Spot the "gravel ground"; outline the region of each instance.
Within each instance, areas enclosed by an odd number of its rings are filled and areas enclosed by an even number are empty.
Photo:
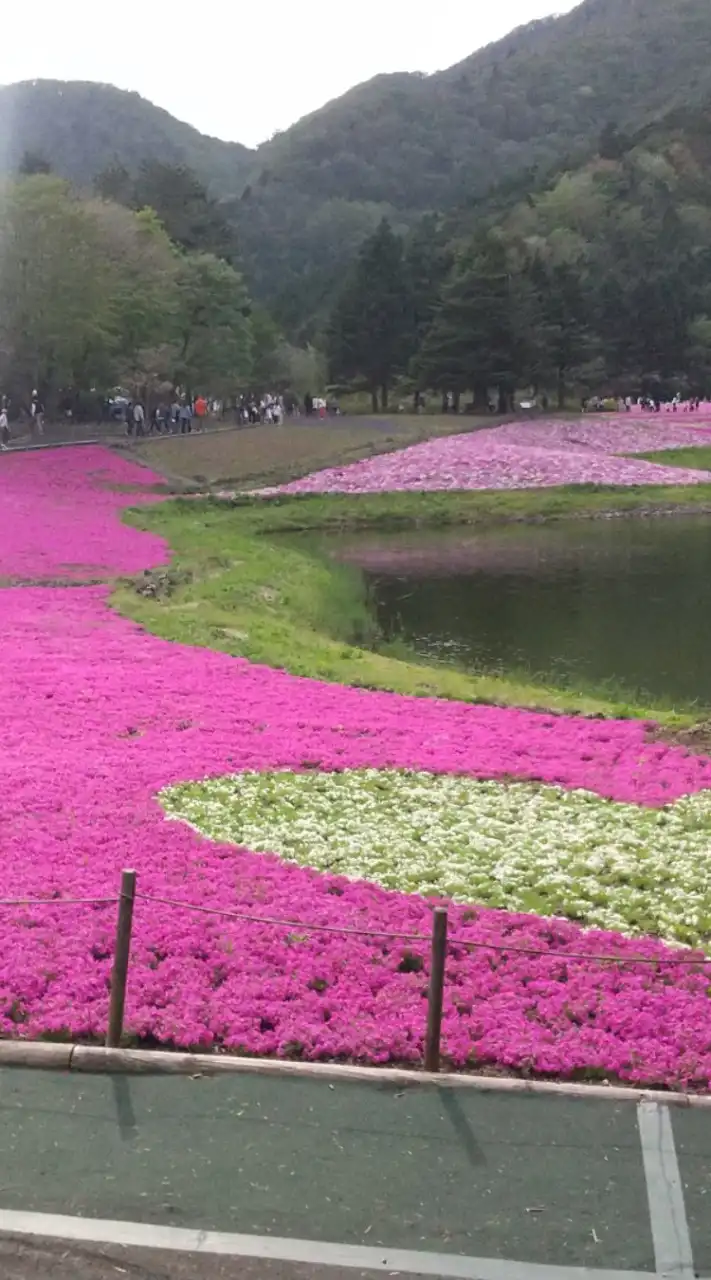
[[[388,1274],[398,1274],[267,1261],[245,1258],[221,1258],[198,1255],[86,1245],[78,1246],[62,1242],[0,1236],[0,1273],[4,1280],[115,1280],[122,1276],[129,1280],[374,1280]]]

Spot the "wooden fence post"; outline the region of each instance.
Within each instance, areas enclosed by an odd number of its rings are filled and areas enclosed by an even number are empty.
[[[136,887],[136,871],[125,869],[122,873],[117,922],[116,937],[111,980],[108,1030],[106,1042],[107,1047],[119,1047],[122,1036],[131,941],[133,915]]]
[[[427,1026],[425,1048],[425,1071],[438,1073],[440,1065],[440,1045],[447,943],[448,913],[446,907],[435,907],[433,915],[433,922]]]

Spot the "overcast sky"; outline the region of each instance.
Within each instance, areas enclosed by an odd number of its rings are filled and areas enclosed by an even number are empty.
[[[236,0],[183,0],[126,0],[107,7],[98,0],[6,0],[0,28],[0,84],[36,78],[97,80],[134,90],[207,133],[253,146],[354,85],[378,73],[404,70],[430,72],[448,66],[528,20],[571,10],[578,0],[439,0],[434,5],[403,0],[359,0],[351,6],[339,5],[336,0]]]

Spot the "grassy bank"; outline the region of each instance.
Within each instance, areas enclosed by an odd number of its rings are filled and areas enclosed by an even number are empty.
[[[118,588],[113,599],[121,611],[164,638],[217,649],[295,674],[358,687],[390,690],[402,693],[598,715],[656,719],[670,728],[691,726],[700,716],[693,709],[644,704],[632,698],[598,696],[594,691],[558,688],[511,676],[475,674],[369,648],[378,644],[359,572],[302,543],[291,543],[283,536],[291,532],[327,533],[352,529],[392,530],[412,528],[483,527],[512,522],[711,510],[711,486],[676,489],[608,490],[589,488],[503,492],[313,496],[269,501],[239,499],[230,504],[198,500],[179,500],[129,512],[130,523],[165,536],[173,551],[171,568]]]
[[[640,455],[633,455],[648,461],[667,466],[676,466],[694,470],[711,471],[711,446],[693,446],[688,447],[652,452]]]

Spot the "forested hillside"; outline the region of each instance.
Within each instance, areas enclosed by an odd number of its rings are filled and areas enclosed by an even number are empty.
[[[535,164],[545,168],[588,150],[608,121],[623,127],[638,128],[655,114],[702,99],[711,88],[711,6],[704,0],[587,0],[569,15],[527,25],[444,72],[428,77],[413,75],[380,76],[305,119],[259,149],[259,160],[273,180],[306,187],[322,196],[388,202],[403,210],[441,207],[483,191],[502,178]]]
[[[254,156],[252,151],[236,143],[227,143],[204,135],[137,95],[103,84],[41,80],[0,87],[0,171],[15,172],[26,153],[45,159],[59,175],[90,186],[98,173],[117,163],[135,172],[144,160],[157,159],[166,164],[187,166],[220,193],[237,194],[243,189]]]
[[[533,23],[435,76],[404,74],[381,76],[357,87],[255,150],[207,138],[136,95],[103,85],[31,82],[0,90],[0,168],[14,172],[28,152],[74,182],[99,189],[136,208],[144,199],[156,206],[172,237],[189,248],[203,247],[240,263],[254,298],[269,308],[291,339],[311,340],[322,330],[353,256],[386,216],[395,232],[407,232],[428,211],[445,211],[456,236],[467,235],[494,206],[503,212],[516,200],[545,189],[558,172],[579,170],[598,150],[615,159],[617,141],[668,118],[669,128],[711,97],[711,6],[708,0],[587,0],[567,16]],[[179,216],[179,191],[189,189],[192,173],[208,190],[210,209],[197,198],[198,218]],[[167,172],[171,168],[184,174],[176,184]],[[156,183],[157,161],[164,174]]]
[[[598,153],[587,162],[522,195],[511,188],[450,217],[426,218],[415,231],[399,237],[385,220],[364,245],[336,301],[327,333],[332,375],[344,382],[369,387],[375,404],[394,387],[469,395],[484,406],[495,387],[502,407],[508,407],[515,389],[529,384],[564,405],[571,392],[664,395],[707,392],[711,378],[711,99],[697,108],[676,111],[632,136],[612,128],[605,130]]]
[[[238,268],[245,251],[220,205],[187,169],[151,161],[132,176],[120,165],[105,170],[96,195],[81,193],[51,173],[24,175],[5,187],[0,234],[0,283],[3,300],[0,340],[2,384],[20,397],[34,384],[50,404],[77,403],[87,389],[120,384],[139,388],[205,384],[226,394],[250,387],[304,391],[324,385],[320,348],[326,351],[331,379],[348,388],[370,390],[375,407],[387,407],[388,394],[450,393],[484,406],[495,391],[506,409],[516,389],[531,384],[564,405],[572,394],[591,392],[666,394],[708,391],[711,376],[711,100],[698,108],[679,109],[633,135],[607,127],[592,158],[528,189],[499,188],[486,200],[446,213],[424,214],[410,229],[371,210],[378,223],[359,248],[351,238],[352,266],[339,271],[336,240],[331,244],[333,287],[320,301],[319,345],[295,344],[262,306],[252,304]],[[304,266],[301,301],[308,303],[313,282]],[[342,238],[348,230],[348,205],[343,201]],[[302,324],[295,306],[293,330]]]

